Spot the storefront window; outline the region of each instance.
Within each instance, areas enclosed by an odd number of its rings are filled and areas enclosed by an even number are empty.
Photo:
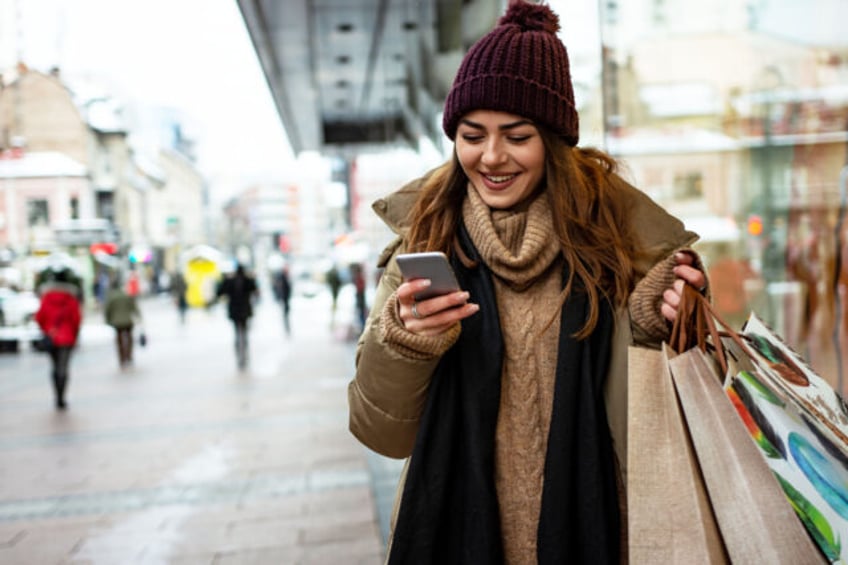
[[[848,219],[845,212],[848,187],[848,41],[843,25],[848,19],[848,4],[842,0],[812,0],[803,3],[784,0],[629,1],[599,0],[600,70],[598,97],[585,99],[580,117],[599,109],[605,148],[625,162],[629,179],[702,235],[697,247],[707,262],[717,310],[737,328],[755,311],[844,395],[848,388],[848,368],[840,352],[848,352]]]

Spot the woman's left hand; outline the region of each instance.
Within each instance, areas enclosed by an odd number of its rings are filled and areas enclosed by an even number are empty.
[[[692,254],[685,252],[676,252],[675,257],[676,265],[673,270],[676,278],[672,286],[664,291],[663,296],[663,302],[661,306],[661,312],[664,317],[671,322],[675,320],[685,284],[689,284],[700,292],[705,289],[706,281],[706,276],[702,271],[693,266],[694,258]]]

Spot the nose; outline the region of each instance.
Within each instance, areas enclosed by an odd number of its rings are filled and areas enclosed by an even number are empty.
[[[505,162],[507,158],[507,154],[500,140],[493,137],[487,141],[483,149],[483,153],[481,159],[482,164],[489,166],[493,166],[501,164]]]

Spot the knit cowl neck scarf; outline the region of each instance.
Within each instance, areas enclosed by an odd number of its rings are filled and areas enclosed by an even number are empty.
[[[434,372],[408,469],[388,560],[391,565],[424,564],[500,564],[504,562],[494,472],[495,436],[499,408],[503,345],[493,279],[495,271],[514,270],[523,249],[496,265],[489,266],[469,234],[465,224],[470,219],[466,214],[458,235],[464,253],[478,264],[468,269],[454,256],[451,260],[461,287],[470,292],[472,302],[480,304],[480,312],[462,321],[462,331],[456,344],[441,358]],[[620,521],[612,444],[605,411],[603,387],[610,356],[613,316],[609,303],[602,303],[598,324],[590,337],[579,342],[571,336],[583,326],[589,309],[586,295],[574,291],[562,307],[551,423],[545,459],[545,473],[537,535],[537,555],[539,565],[570,563],[614,564],[619,562]],[[532,213],[536,201],[528,209],[528,219]]]
[[[529,286],[547,270],[560,253],[559,243],[554,233],[552,216],[546,195],[540,194],[519,210],[494,210],[488,207],[470,183],[463,204],[463,218],[469,234],[480,255],[491,271],[515,290],[520,290]]]

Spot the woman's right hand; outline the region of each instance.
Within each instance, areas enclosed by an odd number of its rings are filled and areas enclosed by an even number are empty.
[[[459,291],[417,302],[413,296],[430,285],[429,279],[417,279],[411,281],[403,282],[396,291],[399,307],[399,317],[406,330],[419,335],[428,336],[434,336],[444,333],[457,322],[474,314],[479,310],[479,305],[467,302],[470,296],[467,291]]]

